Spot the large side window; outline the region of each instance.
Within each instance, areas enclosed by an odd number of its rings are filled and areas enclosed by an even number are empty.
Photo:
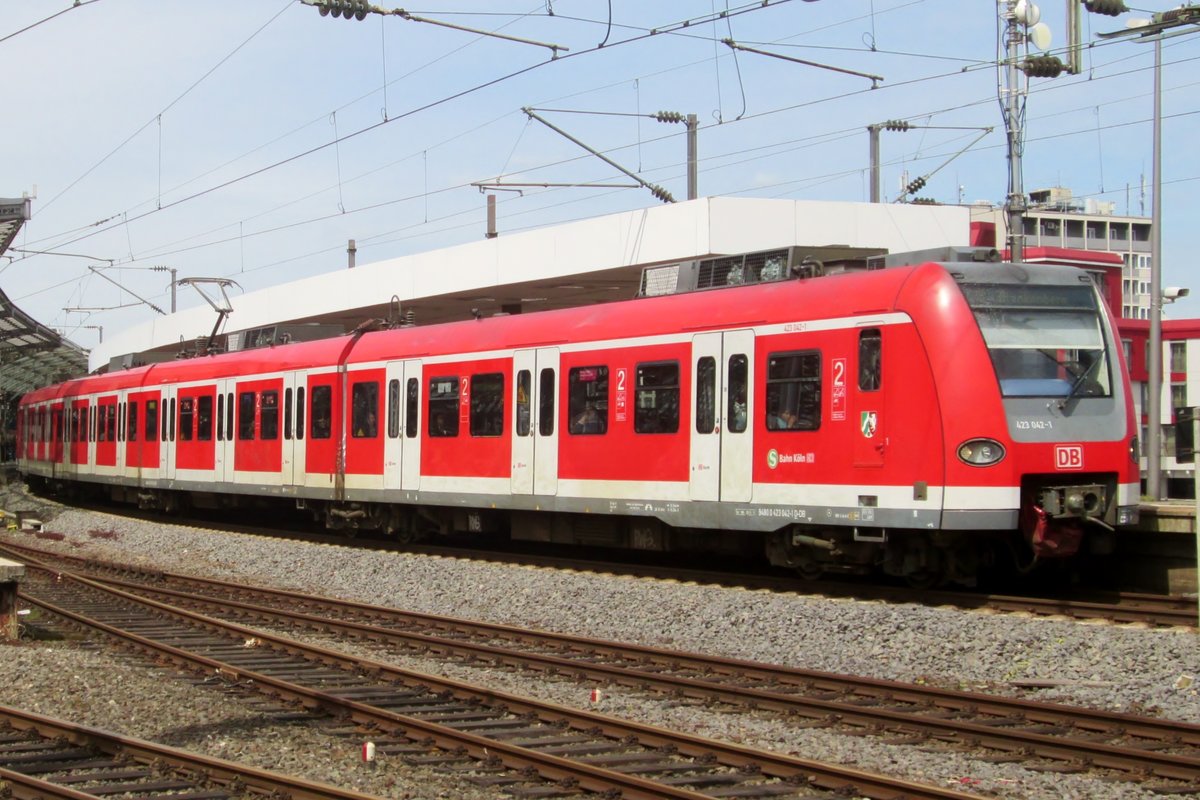
[[[821,357],[818,351],[769,354],[766,387],[767,430],[817,430],[821,425]]]
[[[568,387],[568,408],[569,430],[571,434],[586,435],[599,435],[607,432],[608,410],[608,367],[604,366],[572,367],[569,372]]]
[[[113,403],[107,407],[106,422],[108,441],[117,441],[117,404]]]
[[[538,426],[539,434],[543,436],[550,436],[554,434],[555,426],[555,369],[545,368],[539,372],[539,385]]]
[[[242,392],[238,394],[237,429],[237,439],[242,440],[253,440],[255,436],[256,392]]]
[[[716,368],[715,359],[710,356],[704,356],[697,360],[696,374],[697,378],[695,420],[696,433],[707,434],[714,432],[716,424]]]
[[[375,438],[378,433],[378,412],[379,384],[375,382],[358,382],[352,384],[352,425],[351,429],[353,438]]]
[[[678,361],[638,364],[636,368],[636,394],[634,428],[636,433],[676,433],[679,427],[680,370]]]
[[[728,396],[728,431],[734,433],[743,433],[747,430],[748,407],[747,403],[748,391],[748,357],[743,354],[735,354],[729,358],[727,374]]]
[[[212,428],[213,408],[213,396],[200,396],[197,401],[198,406],[196,438],[201,441],[208,441],[212,440],[213,432]]]
[[[452,437],[458,435],[459,422],[458,417],[459,391],[459,377],[434,377],[429,380],[429,436],[434,437]]]
[[[858,361],[858,382],[860,391],[869,392],[878,391],[881,387],[881,330],[872,328],[860,331],[859,338]]]
[[[310,434],[312,439],[327,439],[331,438],[332,425],[331,421],[332,413],[332,388],[327,385],[313,386],[311,393],[311,425]]]
[[[394,439],[400,436],[400,381],[397,379],[391,379],[388,384],[388,398],[387,413],[388,417],[387,432],[388,438]]]
[[[501,436],[503,431],[504,403],[504,376],[500,373],[472,375],[470,382],[470,435],[475,436]]]
[[[279,391],[271,390],[261,392],[260,427],[261,440],[274,440],[278,438],[279,418]]]
[[[181,441],[191,441],[193,438],[195,411],[195,399],[191,397],[184,397],[179,399],[179,416],[178,439]]]
[[[415,438],[419,431],[419,380],[411,377],[407,382],[406,391],[405,438]]]

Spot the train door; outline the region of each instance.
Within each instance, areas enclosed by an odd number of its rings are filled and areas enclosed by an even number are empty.
[[[337,371],[317,374],[309,374],[306,378],[306,400],[307,404],[304,463],[305,486],[335,492],[339,468],[338,463],[339,438],[335,435],[340,422],[342,394],[339,388],[341,384]]]
[[[178,412],[178,393],[175,386],[164,386],[161,393],[159,415],[160,423],[159,428],[160,450],[160,476],[166,481],[174,481],[176,472],[176,448],[177,424],[176,416]]]
[[[385,370],[385,385],[383,433],[384,441],[383,488],[391,490],[399,490],[402,484],[402,468],[405,444],[403,423],[405,406],[404,362],[394,361],[387,364]]]
[[[856,367],[853,373],[845,378],[856,391],[852,392],[855,402],[853,422],[857,424],[858,430],[853,435],[854,444],[852,449],[855,468],[880,468],[884,466],[888,440],[887,433],[890,421],[884,405],[885,394],[882,390],[882,340],[880,328],[866,328],[858,330]],[[836,381],[838,376],[835,370],[832,378]]]
[[[347,489],[382,489],[384,478],[384,451],[386,439],[386,421],[385,416],[387,392],[386,369],[356,369],[345,372],[345,395],[343,407],[346,411],[343,423],[344,447],[344,471]]]
[[[417,491],[420,487],[420,481],[422,428],[420,415],[421,401],[421,389],[423,377],[422,362],[412,360],[403,362],[401,375],[402,423],[402,452],[400,462],[400,488],[407,491]],[[389,371],[393,368],[389,364]]]
[[[558,433],[556,426],[557,374],[559,366],[559,351],[555,348],[543,348],[536,350],[522,350],[514,353],[511,402],[514,409],[513,420],[511,490],[514,494],[554,495],[557,491]]]
[[[217,401],[216,406],[216,444],[213,465],[214,480],[220,483],[232,482],[233,476],[235,438],[234,417],[234,380],[224,379],[216,382]]]
[[[749,502],[752,492],[752,428],[749,417],[754,405],[752,373],[754,349],[754,331],[741,330],[694,335],[691,367],[693,373],[691,401],[695,420],[691,433],[689,497],[694,500],[709,501]]]
[[[303,442],[302,433],[297,432],[303,427],[303,413],[297,414],[298,397],[296,388],[303,383],[303,377],[294,372],[284,374],[283,385],[282,419],[283,434],[281,464],[281,479],[284,487],[294,487],[297,483],[297,462],[303,464]]]

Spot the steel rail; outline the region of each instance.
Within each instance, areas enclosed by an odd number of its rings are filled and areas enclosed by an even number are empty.
[[[939,800],[962,800],[976,796],[824,763],[760,751],[528,699],[402,669],[380,662],[351,656],[202,615],[143,598],[70,573],[56,572],[62,579],[127,602],[142,606],[194,626],[270,646],[282,652],[331,666],[336,665],[362,673],[508,709],[512,714],[527,714],[546,722],[566,721],[574,730],[595,731],[606,737],[652,748],[675,748],[682,757],[713,758],[718,764],[737,770],[757,771],[772,778],[807,781],[835,791],[851,790],[877,798],[935,798]],[[188,667],[197,668],[255,689],[379,729],[400,731],[406,738],[429,741],[444,750],[460,750],[477,759],[497,758],[507,767],[520,770],[531,769],[548,780],[568,780],[589,791],[621,791],[624,798],[671,798],[697,800],[708,795],[519,746],[404,715],[240,667],[129,632],[36,597],[23,588],[20,596],[50,612],[89,628],[93,628]]]
[[[158,769],[168,767],[185,777],[195,776],[200,782],[214,782],[228,789],[235,796],[249,795],[286,796],[293,800],[370,800],[376,796],[341,789],[333,786],[182,750],[15,708],[0,707],[0,723],[13,730],[31,732],[42,738],[64,742],[110,755],[120,755],[131,759],[137,764]],[[112,795],[111,789],[102,795],[78,791],[54,782],[36,778],[9,768],[0,767],[0,781],[14,788],[14,798],[35,798],[52,796],[77,800]]]

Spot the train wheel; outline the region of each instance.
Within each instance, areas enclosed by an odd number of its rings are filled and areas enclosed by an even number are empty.
[[[945,577],[940,570],[932,569],[922,569],[906,574],[904,577],[905,582],[913,589],[924,590],[932,589],[941,585],[945,582]]]

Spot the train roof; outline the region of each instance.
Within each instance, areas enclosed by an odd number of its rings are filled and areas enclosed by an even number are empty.
[[[503,315],[424,326],[404,327],[167,362],[82,378],[32,392],[27,401],[106,392],[123,388],[305,369],[341,363],[357,364],[452,354],[548,347],[579,342],[618,340],[632,335],[654,336],[753,326],[766,323],[881,314],[897,310],[897,300],[905,283],[918,271],[937,281],[1054,284],[1071,283],[1087,277],[1081,269],[1045,264],[1015,264],[986,261],[941,261],[667,295],[516,315]]]

